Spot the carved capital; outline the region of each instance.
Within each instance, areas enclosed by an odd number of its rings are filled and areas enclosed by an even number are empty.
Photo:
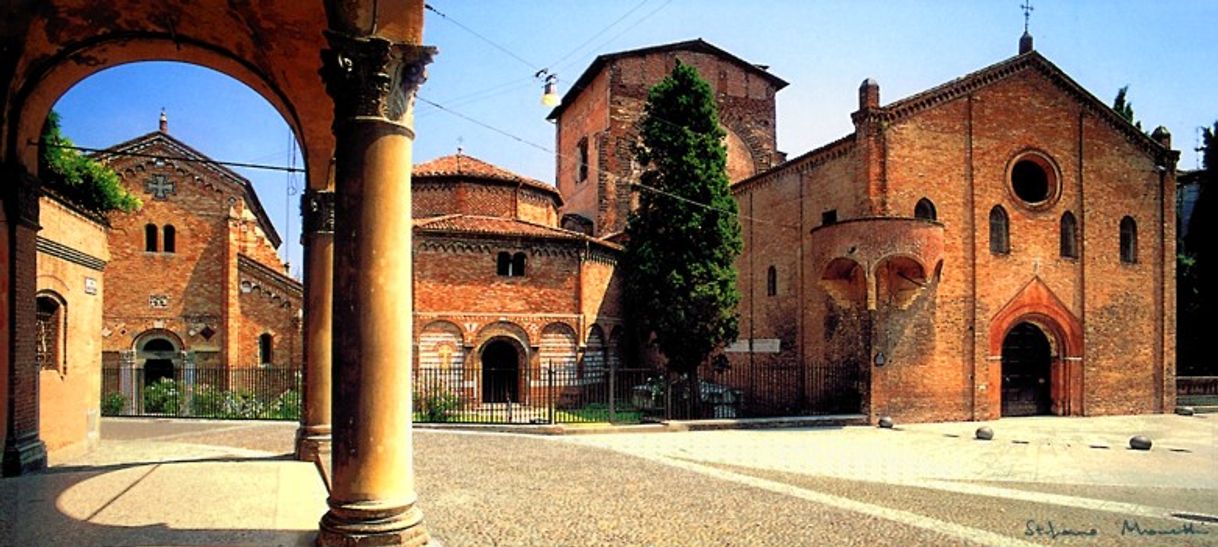
[[[407,115],[413,106],[414,94],[426,78],[425,68],[437,51],[434,47],[397,42],[374,36],[360,37],[328,31],[325,34],[330,47],[322,52],[323,62],[321,73],[328,93],[335,102],[335,124],[361,120],[382,121],[400,126],[409,131]]]
[[[302,197],[301,209],[303,230],[304,234],[317,233],[333,233],[335,221],[335,195],[333,191],[306,190]]]

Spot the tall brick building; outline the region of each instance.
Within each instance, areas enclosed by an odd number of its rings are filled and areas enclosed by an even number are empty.
[[[557,226],[563,200],[552,185],[525,178],[459,152],[416,166],[412,178],[414,228],[414,300],[417,367],[452,371],[448,389],[459,386],[469,397],[485,402],[529,401],[529,386],[543,384],[529,375],[544,367],[564,371],[564,381],[603,381],[603,369],[619,361],[622,324],[616,267],[621,248],[616,244]]]
[[[118,172],[127,189],[142,198],[144,205],[137,213],[110,215],[109,248],[111,259],[105,273],[107,289],[103,330],[104,365],[143,368],[147,382],[185,367],[301,367],[302,351],[299,320],[303,294],[301,284],[289,276],[276,251],[281,241],[248,180],[217,164],[170,135],[163,113],[159,130],[115,146],[96,156]]]
[[[557,178],[564,220],[612,238],[621,230],[632,201],[626,182],[638,178],[631,151],[646,90],[669,72],[678,59],[697,68],[715,92],[728,135],[729,171],[742,216],[745,250],[739,261],[741,340],[727,350],[731,374],[707,369],[703,376],[744,391],[744,404],[759,412],[849,411],[908,420],[957,420],[1033,414],[1082,415],[1161,412],[1174,406],[1175,153],[1164,128],[1145,136],[1033,48],[1031,36],[1022,37],[1018,55],[905,99],[882,105],[879,84],[869,79],[860,86],[854,133],[787,161],[775,146],[774,93],[786,84],[766,71],[699,40],[599,56],[549,117],[557,123]]]

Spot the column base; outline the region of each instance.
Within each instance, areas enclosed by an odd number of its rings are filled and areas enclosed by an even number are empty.
[[[301,426],[296,430],[295,451],[295,458],[300,461],[318,462],[322,455],[330,453],[331,441],[331,426]]]
[[[38,438],[37,431],[14,439],[10,439],[6,442],[3,455],[2,476],[17,476],[45,469],[47,465],[47,455],[45,443]]]
[[[340,546],[344,547],[385,546],[424,546],[430,543],[431,539],[422,523],[422,513],[413,502],[404,506],[374,502],[338,503],[332,498],[328,500],[331,509],[322,517],[316,544],[320,547]]]

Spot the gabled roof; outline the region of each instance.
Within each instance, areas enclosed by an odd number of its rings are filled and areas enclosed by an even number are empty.
[[[561,196],[555,186],[537,180],[522,176],[479,159],[462,153],[444,156],[413,166],[412,180],[431,178],[466,178],[510,183],[513,187],[518,184],[542,191],[550,195],[560,206],[562,202]]]
[[[767,71],[767,66],[750,63],[728,52],[701,39],[696,39],[598,55],[564,95],[560,104],[547,116],[547,120],[556,120],[582,90],[587,87],[605,65],[620,58],[672,51],[690,51],[711,54],[727,60],[769,81],[777,90],[788,86],[787,82]]]
[[[278,249],[283,240],[279,238],[279,232],[270,221],[267,211],[262,208],[262,201],[258,201],[258,195],[249,179],[222,165],[170,135],[158,131],[142,135],[93,154],[95,160],[103,161],[115,156],[144,150],[153,145],[161,144],[172,152],[172,157],[179,157],[213,173],[226,182],[238,186],[250,208],[271,245]]]
[[[614,250],[621,250],[621,246],[614,243],[591,237],[582,233],[513,218],[468,215],[460,214],[451,214],[442,216],[414,219],[414,226],[417,231],[484,235],[494,236],[530,237],[539,239],[560,240],[569,240],[575,242],[587,241]]]
[[[1031,50],[892,103],[882,107],[882,118],[890,121],[902,119],[935,106],[958,98],[1027,70],[1036,70],[1067,92],[1091,111],[1148,152],[1157,154],[1165,150],[1160,144],[1117,113],[1106,103],[1093,95],[1037,51]]]
[[[281,238],[262,205],[250,181],[165,132],[155,131],[113,146],[93,154],[94,159],[103,160],[120,156],[124,153],[138,152],[160,143],[170,150],[173,156],[182,158],[197,165],[201,168],[216,174],[219,178],[237,186],[242,190],[246,202],[258,221],[261,228],[274,248],[278,249],[282,242]]]

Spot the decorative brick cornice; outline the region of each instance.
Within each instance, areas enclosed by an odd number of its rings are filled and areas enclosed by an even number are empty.
[[[303,233],[308,234],[324,233],[331,235],[334,231],[335,209],[334,192],[309,189],[302,195],[301,202]]]
[[[60,243],[37,235],[36,240],[36,248],[37,252],[45,254],[91,269],[98,271],[104,271],[106,265],[106,261]]]
[[[322,53],[323,66],[320,72],[328,93],[335,102],[335,125],[356,121],[377,121],[392,124],[404,132],[413,135],[405,115],[411,108],[415,92],[426,79],[425,68],[436,52],[437,48],[392,41],[377,36],[357,37],[326,30],[325,35],[329,45]]]

